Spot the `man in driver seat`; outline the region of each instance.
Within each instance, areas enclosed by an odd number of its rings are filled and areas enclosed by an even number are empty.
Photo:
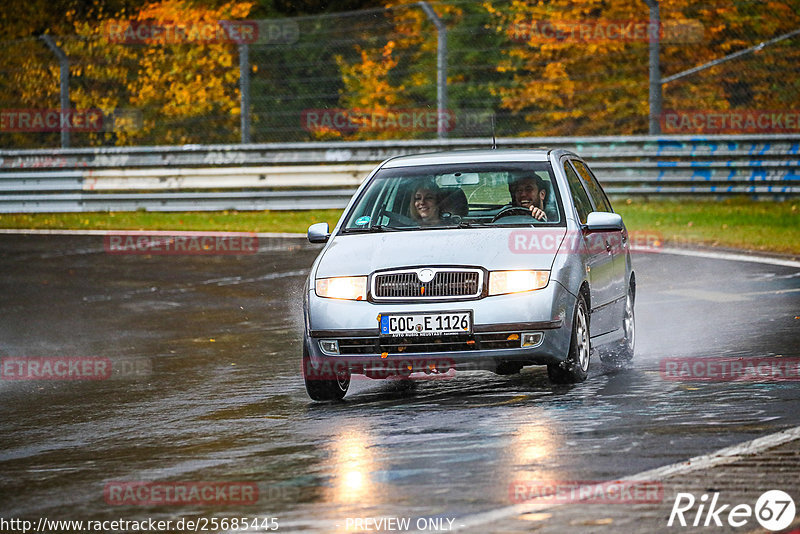
[[[543,179],[534,173],[513,178],[509,183],[509,191],[511,195],[511,205],[525,208],[531,211],[531,216],[541,221],[547,221],[548,219],[544,208],[548,192],[546,185]]]

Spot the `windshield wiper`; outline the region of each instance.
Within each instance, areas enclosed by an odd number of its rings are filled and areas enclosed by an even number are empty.
[[[368,227],[364,227],[350,228],[345,231],[348,232],[373,232],[396,231],[400,231],[403,229],[401,228],[384,225],[373,225]]]

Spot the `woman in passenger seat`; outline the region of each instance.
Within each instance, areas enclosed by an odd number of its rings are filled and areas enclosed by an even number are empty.
[[[439,200],[441,192],[434,182],[426,182],[417,185],[411,198],[410,211],[411,217],[423,225],[436,224],[440,222]]]

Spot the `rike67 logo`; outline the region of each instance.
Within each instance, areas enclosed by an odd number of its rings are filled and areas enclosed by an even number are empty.
[[[704,493],[698,500],[692,493],[677,493],[667,524],[668,527],[677,526],[707,527],[711,526],[724,527],[726,522],[728,526],[736,528],[745,526],[754,518],[762,528],[773,532],[785,529],[794,521],[796,511],[794,502],[791,496],[780,490],[770,490],[763,493],[755,502],[755,506],[743,503],[734,505],[719,502],[720,492],[715,492],[710,496]]]

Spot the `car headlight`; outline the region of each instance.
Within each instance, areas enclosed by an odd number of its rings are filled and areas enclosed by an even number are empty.
[[[489,273],[489,295],[496,295],[529,291],[545,288],[549,281],[549,271],[539,271],[521,270],[519,271],[493,271]]]
[[[367,276],[357,276],[355,277],[340,277],[316,279],[315,288],[316,295],[320,297],[353,300],[365,300],[367,288]]]

